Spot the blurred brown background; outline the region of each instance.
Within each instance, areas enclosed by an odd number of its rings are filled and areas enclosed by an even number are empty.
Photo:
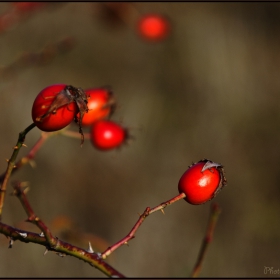
[[[280,200],[279,172],[280,168],[280,3],[129,3],[124,17],[126,24],[110,23],[104,16],[104,7],[97,3],[52,4],[29,15],[0,34],[0,57],[2,73],[0,77],[1,139],[0,151],[2,172],[6,167],[5,158],[9,158],[19,133],[32,122],[30,111],[35,97],[47,85],[62,83],[84,88],[111,85],[119,104],[113,119],[129,127],[136,140],[120,151],[106,152],[96,151],[88,140],[81,149],[79,140],[58,136],[49,139],[36,156],[36,170],[27,165],[11,178],[30,182],[31,190],[27,196],[36,212],[50,227],[55,217],[68,216],[82,232],[101,237],[109,244],[113,244],[126,235],[147,206],[152,207],[177,195],[177,181],[190,164],[206,157],[225,166],[228,185],[215,199],[222,209],[213,240],[205,259],[201,273],[201,277],[279,277],[279,274],[264,274],[264,267],[280,268],[280,226],[279,222]],[[122,246],[108,258],[109,262],[124,275],[134,277],[188,277],[196,260],[209,217],[210,203],[200,206],[193,206],[181,201],[167,208],[164,216],[159,212],[152,215],[145,221],[128,247]],[[1,234],[0,277],[103,277],[103,273],[72,257],[60,258],[52,253],[43,256],[44,248],[38,245],[15,242],[13,249],[8,249],[8,240]],[[161,13],[169,17],[173,31],[167,41],[155,44],[143,41],[137,34],[135,26],[141,15],[152,12]],[[4,70],[26,52],[37,52],[67,36],[76,39],[72,50],[56,56],[40,66],[16,67],[8,74]],[[27,217],[16,197],[6,196],[2,222],[17,225]],[[26,143],[31,148],[41,134],[36,128],[27,136]],[[0,3],[0,12],[5,15],[11,8],[11,3]],[[24,156],[29,149],[22,149],[19,156]],[[79,246],[87,247],[86,240]],[[71,129],[77,131],[75,124]]]

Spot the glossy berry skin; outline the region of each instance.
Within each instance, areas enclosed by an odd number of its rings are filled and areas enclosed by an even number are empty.
[[[126,141],[127,137],[127,130],[118,124],[112,121],[106,120],[101,120],[96,122],[92,125],[91,134],[90,132],[91,141],[94,147],[100,150],[110,150],[116,148],[120,146]]]
[[[94,89],[89,89],[85,90],[86,94],[89,95],[88,103],[87,105],[89,110],[87,114],[85,114],[82,120],[82,125],[84,126],[88,126],[94,123],[95,121],[106,118],[107,116],[111,114],[114,107],[114,103],[115,103],[113,99],[112,92],[109,90],[105,88],[92,88]]]
[[[65,127],[71,123],[78,112],[78,108],[75,102],[70,103],[63,106],[57,109],[55,113],[51,113],[41,121],[38,121],[38,119],[47,112],[54,99],[59,92],[63,90],[67,86],[64,84],[58,84],[52,85],[47,87],[40,92],[37,96],[33,104],[32,111],[32,117],[33,121],[40,130],[48,132],[55,131],[59,130]]]
[[[198,204],[202,204],[212,199],[216,194],[220,188],[221,177],[222,175],[220,171],[215,167],[207,169],[202,172],[202,170],[206,162],[202,161],[191,166],[182,176],[180,180],[178,186],[179,193],[183,193],[187,196],[184,199],[191,204],[197,205]]]
[[[170,29],[170,25],[168,20],[164,17],[162,15],[154,14],[148,14],[141,18],[139,22],[138,23],[138,31],[140,35],[143,38],[147,40],[154,41],[161,41],[166,38],[169,33]]]

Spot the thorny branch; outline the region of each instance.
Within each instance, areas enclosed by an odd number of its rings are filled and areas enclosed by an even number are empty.
[[[13,153],[11,157],[8,161],[8,165],[4,176],[0,190],[0,219],[1,221],[2,214],[2,210],[3,208],[5,195],[8,181],[13,170],[15,166],[15,162],[20,149],[23,146],[25,139],[26,134],[36,126],[33,122],[31,125],[30,125],[24,130],[20,133],[19,132],[19,137],[17,143],[14,147],[13,149]]]
[[[33,160],[36,154],[41,147],[49,137],[50,136],[54,134],[55,133],[50,133],[42,132],[40,137],[33,147],[31,149],[27,155],[18,160],[14,167],[12,171],[12,174],[24,165],[28,163],[30,163],[32,166],[33,164],[32,160]],[[4,180],[5,174],[4,172],[1,176],[0,174],[0,182],[2,182]],[[23,146],[25,146],[24,144]]]
[[[0,222],[0,233],[4,234],[5,236],[10,238],[10,249],[15,240],[19,240],[26,243],[34,243],[42,245],[46,247],[47,251],[53,251],[57,253],[61,257],[68,255],[73,256],[88,263],[96,268],[102,272],[109,277],[115,277],[122,278],[126,277],[111,266],[102,260],[99,253],[94,253],[90,250],[85,250],[62,241],[52,235],[50,231],[43,221],[36,216],[26,196],[26,188],[21,183],[17,182],[14,187],[14,191],[13,194],[18,197],[28,216],[27,221],[36,224],[43,233],[39,234],[31,232],[23,231]]]
[[[114,251],[122,245],[126,244],[127,245],[129,240],[133,239],[135,237],[135,233],[144,221],[146,217],[147,217],[154,212],[161,210],[163,214],[164,213],[163,209],[168,206],[177,201],[185,197],[185,193],[181,193],[175,197],[165,202],[164,202],[157,206],[153,208],[147,207],[136,223],[133,227],[131,231],[122,239],[113,245],[107,248],[101,255],[102,258],[105,259]]]
[[[28,243],[28,242],[40,244],[46,247],[45,255],[49,251],[53,251],[62,257],[70,255],[82,260],[97,268],[106,275],[112,277],[125,277],[109,265],[103,261],[107,257],[114,251],[122,245],[126,244],[135,237],[135,233],[144,221],[146,217],[155,212],[161,210],[164,215],[164,208],[185,197],[184,192],[175,197],[152,208],[147,207],[129,233],[122,239],[113,245],[109,247],[102,253],[94,253],[90,244],[88,250],[85,250],[60,240],[52,235],[49,229],[41,219],[36,216],[26,196],[27,188],[24,183],[16,182],[14,185],[14,190],[12,194],[16,196],[20,201],[28,217],[26,221],[35,224],[41,230],[41,234],[20,230],[0,222],[0,232],[10,239],[9,248],[12,248],[14,241],[17,240]],[[8,181],[11,174],[23,165],[32,160],[37,152],[48,137],[55,133],[42,133],[40,138],[32,148],[28,154],[16,163],[14,163],[21,147],[25,146],[24,142],[26,134],[36,126],[33,123],[20,133],[18,140],[11,157],[8,161],[8,166],[6,172],[0,176],[0,181],[2,185],[0,189],[0,220]],[[212,239],[218,217],[221,211],[217,204],[213,204],[208,226],[197,261],[191,276],[196,277],[199,275],[207,249]],[[65,129],[59,132],[68,136],[74,136]]]

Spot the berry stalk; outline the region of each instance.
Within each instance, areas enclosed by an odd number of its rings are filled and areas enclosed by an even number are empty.
[[[109,247],[101,254],[101,258],[106,259],[107,255],[108,256],[114,251],[122,245],[126,244],[127,245],[129,240],[133,239],[135,236],[135,234],[138,229],[144,221],[146,217],[155,212],[160,210],[164,215],[164,213],[163,209],[168,206],[179,200],[186,197],[184,196],[186,196],[183,192],[175,197],[165,202],[164,202],[153,208],[147,207],[131,230],[125,237],[110,247]]]
[[[19,137],[16,145],[13,149],[13,153],[9,161],[8,160],[8,165],[5,174],[0,190],[0,221],[2,217],[2,210],[4,205],[4,201],[7,185],[8,181],[13,170],[15,166],[15,162],[20,149],[22,146],[25,140],[26,134],[36,126],[33,122],[32,124],[27,127],[26,129],[19,133]]]

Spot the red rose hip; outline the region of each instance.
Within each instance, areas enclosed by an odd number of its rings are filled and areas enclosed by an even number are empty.
[[[58,84],[52,85],[47,87],[40,92],[37,96],[33,104],[32,111],[32,118],[37,127],[43,131],[47,131],[47,132],[60,130],[70,124],[73,120],[75,116],[78,112],[78,108],[74,102],[67,104],[60,108],[55,111],[56,112],[51,113],[42,120],[40,120],[40,117],[47,113],[56,96],[63,90],[65,89],[66,85],[64,84]]]
[[[91,134],[90,132],[91,141],[94,147],[100,150],[110,150],[118,147],[125,143],[128,137],[127,129],[124,128],[118,124],[112,121],[106,120],[101,120],[96,122],[92,125]]]
[[[183,193],[186,195],[185,200],[191,204],[197,205],[202,204],[214,198],[219,191],[226,185],[226,181],[223,170],[222,165],[213,162],[206,159],[194,164],[184,173],[180,179],[178,186],[179,193]]]
[[[82,120],[84,116],[88,111],[87,105],[89,96],[84,92],[82,88],[77,88],[70,85],[60,84],[56,85],[52,85],[42,90],[38,95],[35,100],[33,104],[32,111],[32,118],[36,126],[41,130],[50,132],[59,130],[65,127],[69,124],[74,120],[78,124],[79,128],[79,132],[81,135],[81,147],[84,141],[84,136],[82,128]]]
[[[82,120],[82,125],[87,126],[93,124],[95,121],[106,118],[107,116],[111,115],[115,107],[115,103],[114,98],[112,93],[109,89],[105,88],[92,88],[94,89],[89,89],[85,90],[86,94],[89,96],[88,105],[87,103],[88,109],[88,113],[84,115],[83,119]]]
[[[138,25],[138,31],[140,35],[143,38],[147,40],[154,41],[161,41],[167,37],[169,33],[170,29],[170,24],[168,20],[164,16],[157,14],[149,14],[144,16],[139,20]]]

